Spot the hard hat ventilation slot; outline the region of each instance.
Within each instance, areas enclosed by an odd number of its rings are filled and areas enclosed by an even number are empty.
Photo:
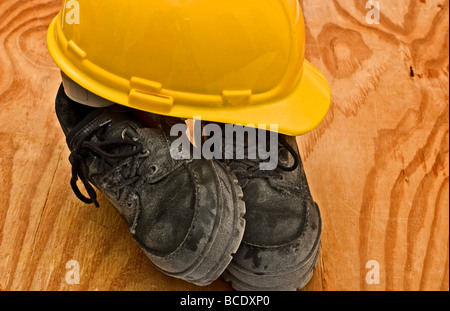
[[[169,113],[172,109],[174,102],[173,97],[160,94],[152,94],[140,91],[141,90],[131,89],[129,96],[129,105],[133,108],[146,111],[150,111],[156,113]]]
[[[222,95],[223,101],[225,105],[238,106],[245,105],[249,105],[251,101],[252,91],[253,90],[223,90]]]
[[[130,89],[134,89],[142,91],[144,93],[156,94],[161,92],[162,88],[162,84],[158,82],[147,80],[140,78],[136,77],[132,77],[130,81]]]

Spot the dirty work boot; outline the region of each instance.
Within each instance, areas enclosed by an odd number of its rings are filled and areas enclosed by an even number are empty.
[[[56,113],[66,136],[68,145],[71,152],[72,176],[71,185],[78,198],[85,203],[98,205],[95,188],[105,195],[124,219],[134,238],[154,265],[163,272],[169,275],[201,286],[209,284],[218,278],[227,267],[238,247],[243,235],[244,227],[244,205],[240,188],[227,167],[215,161],[197,160],[173,160],[170,151],[171,141],[177,137],[170,137],[171,124],[184,122],[178,119],[148,114],[141,121],[137,116],[138,112],[122,106],[114,105],[104,108],[92,108],[78,103],[68,98],[62,85],[56,99]],[[87,197],[79,190],[77,182],[79,178],[87,191]]]
[[[288,291],[303,288],[311,279],[318,257],[321,232],[321,216],[317,205],[312,199],[295,138],[282,135],[278,135],[279,139],[279,164],[277,170],[267,171],[260,170],[261,159],[251,160],[226,160],[225,162],[236,175],[243,190],[246,207],[246,227],[243,241],[237,253],[224,275],[225,280],[232,282],[232,286],[237,290],[278,291]],[[267,134],[263,131],[258,132],[261,139],[261,133]]]

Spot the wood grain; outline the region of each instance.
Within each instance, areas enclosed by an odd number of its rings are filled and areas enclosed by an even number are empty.
[[[314,277],[305,290],[449,290],[449,93],[448,89],[449,75],[449,0],[379,0],[381,7],[380,24],[366,24],[366,0],[302,0],[307,28],[307,58],[323,71],[330,83],[333,96],[332,109],[319,129],[298,139],[312,191],[321,208],[324,224],[320,258]],[[54,112],[53,101],[60,82],[59,71],[48,55],[45,41],[46,29],[60,7],[60,0],[0,0],[0,290],[231,290],[222,279],[203,289],[166,276],[153,268],[131,237],[127,228],[111,205],[102,196],[99,210],[84,205],[75,198],[69,187],[70,168],[67,147]],[[81,268],[80,284],[70,286],[66,281],[66,262],[77,260]],[[366,263],[375,259],[380,265],[380,284],[368,284]]]

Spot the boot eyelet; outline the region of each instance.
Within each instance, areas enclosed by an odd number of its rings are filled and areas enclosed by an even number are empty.
[[[139,156],[139,157],[144,158],[144,157],[148,157],[151,153],[148,149],[144,149]]]
[[[133,196],[132,196],[127,199],[126,204],[127,208],[130,209],[134,208],[136,204],[137,197]]]
[[[124,141],[126,138],[127,133],[128,135],[128,129],[127,130],[126,128],[122,131],[121,136]]]
[[[137,142],[139,139],[135,137],[134,137],[129,133],[129,129],[127,128],[126,128],[122,131],[121,136],[123,140],[126,140],[126,136],[129,136],[133,141]]]

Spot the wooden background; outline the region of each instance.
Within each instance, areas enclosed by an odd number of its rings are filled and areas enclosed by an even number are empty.
[[[322,70],[329,80],[333,95],[333,104],[330,114],[318,130],[299,139],[312,191],[322,210],[324,227],[320,260],[313,279],[305,290],[449,290],[449,54],[449,0],[379,0],[381,7],[381,24],[366,24],[366,0],[302,0],[307,27],[307,57]],[[167,277],[154,269],[134,242],[121,219],[102,197],[102,209],[86,206],[76,199],[69,186],[70,169],[67,148],[54,112],[53,101],[60,82],[59,72],[47,52],[45,38],[47,26],[60,8],[60,0],[0,0],[0,290],[230,290],[230,286],[221,279],[204,289]],[[66,262],[76,260],[80,265],[80,285],[66,284]],[[374,260],[379,263],[380,284],[368,285],[366,263]]]

